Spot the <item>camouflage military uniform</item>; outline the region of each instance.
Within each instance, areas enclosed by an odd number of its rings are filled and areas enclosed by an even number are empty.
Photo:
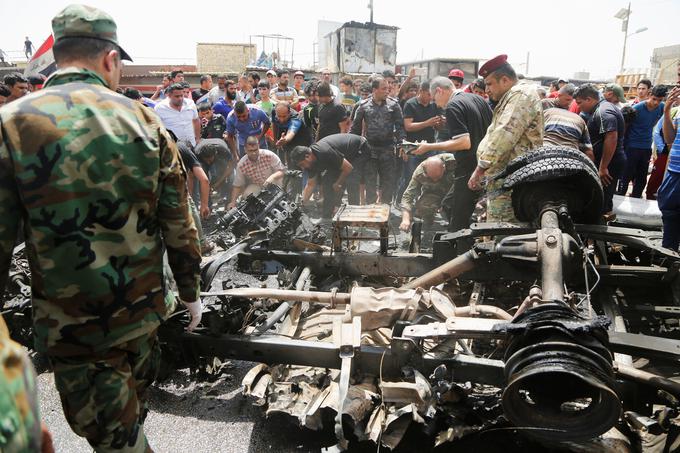
[[[425,174],[424,165],[422,161],[415,170],[412,176],[408,186],[403,195],[401,203],[403,209],[410,210],[415,210],[416,216],[420,217],[426,225],[432,224],[436,213],[442,206],[442,201],[454,184],[454,175],[456,164],[454,155],[450,153],[443,153],[436,156],[444,162],[445,166],[445,173],[439,181],[434,182]]]
[[[488,201],[487,208],[487,221],[516,222],[511,203],[511,193],[500,190],[504,180],[491,181],[494,175],[503,170],[511,159],[525,153],[530,149],[542,145],[544,128],[541,101],[537,94],[535,86],[524,83],[518,83],[509,90],[500,100],[494,111],[493,119],[484,138],[480,143],[477,149],[478,165],[487,169],[485,174],[490,180],[486,188]]]
[[[5,453],[32,452],[40,451],[41,437],[39,410],[36,394],[35,371],[26,353],[21,346],[10,339],[7,327],[2,317],[0,315],[0,451]]]
[[[357,135],[364,135],[369,143],[370,153],[364,172],[364,176],[366,188],[366,203],[370,204],[376,201],[377,196],[378,178],[382,196],[382,203],[390,203],[395,187],[397,175],[394,149],[396,144],[402,142],[405,137],[402,110],[397,100],[389,97],[381,104],[375,102],[371,96],[358,104],[352,124],[350,133]]]
[[[144,451],[148,448],[141,426],[145,412],[142,394],[155,374],[159,354],[155,331],[172,310],[176,301],[164,282],[162,256],[165,247],[181,299],[191,302],[198,299],[200,254],[197,233],[187,205],[186,175],[177,149],[153,111],[109,89],[101,76],[89,70],[72,67],[58,70],[46,81],[44,89],[0,108],[0,216],[4,219],[0,226],[0,293],[4,288],[21,213],[31,268],[35,349],[49,355],[67,419],[75,432],[85,436],[96,451]],[[71,5],[62,12],[81,17],[79,24],[106,13],[80,5]],[[56,41],[61,35],[53,20]]]

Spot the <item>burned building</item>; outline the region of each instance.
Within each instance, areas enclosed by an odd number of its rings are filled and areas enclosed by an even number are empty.
[[[372,23],[361,23],[352,21],[345,23],[337,29],[324,37],[323,41],[319,43],[320,50],[319,54],[325,56],[325,61],[320,62],[321,66],[326,66],[331,72],[350,73],[379,73],[385,70],[394,70],[396,65],[397,49],[397,27]]]

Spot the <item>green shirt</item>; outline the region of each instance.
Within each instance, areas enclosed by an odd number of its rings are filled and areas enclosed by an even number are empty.
[[[56,72],[47,81],[44,89],[26,96],[0,108],[0,227],[0,293],[4,288],[21,217],[24,224],[28,257],[31,265],[35,349],[56,356],[86,355],[100,352],[155,330],[174,305],[174,299],[163,278],[163,251],[165,247],[181,299],[192,301],[198,298],[200,253],[196,231],[187,202],[186,176],[178,151],[154,111],[109,89],[98,74],[85,69],[67,68]]]
[[[274,106],[274,104],[271,100],[269,101],[261,101],[263,100],[256,102],[256,106],[258,107],[265,112],[270,119],[271,119]]]

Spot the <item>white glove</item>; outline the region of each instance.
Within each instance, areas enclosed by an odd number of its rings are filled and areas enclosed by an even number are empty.
[[[181,301],[184,305],[189,311],[191,320],[187,328],[187,332],[192,332],[197,326],[200,322],[202,317],[202,306],[200,300],[192,302]]]

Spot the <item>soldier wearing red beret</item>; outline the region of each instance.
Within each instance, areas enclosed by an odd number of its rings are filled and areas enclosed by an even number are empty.
[[[504,170],[510,160],[542,144],[544,127],[541,103],[535,86],[527,83],[520,83],[514,70],[507,61],[507,55],[500,55],[485,63],[479,70],[479,75],[483,77],[491,100],[497,103],[494,112],[492,122],[477,149],[478,165],[467,183],[471,190],[480,190],[482,178],[487,177],[489,182],[486,188],[487,194],[487,221],[496,222],[516,222],[511,201],[511,193],[501,191],[503,179],[491,180],[493,176]]]

